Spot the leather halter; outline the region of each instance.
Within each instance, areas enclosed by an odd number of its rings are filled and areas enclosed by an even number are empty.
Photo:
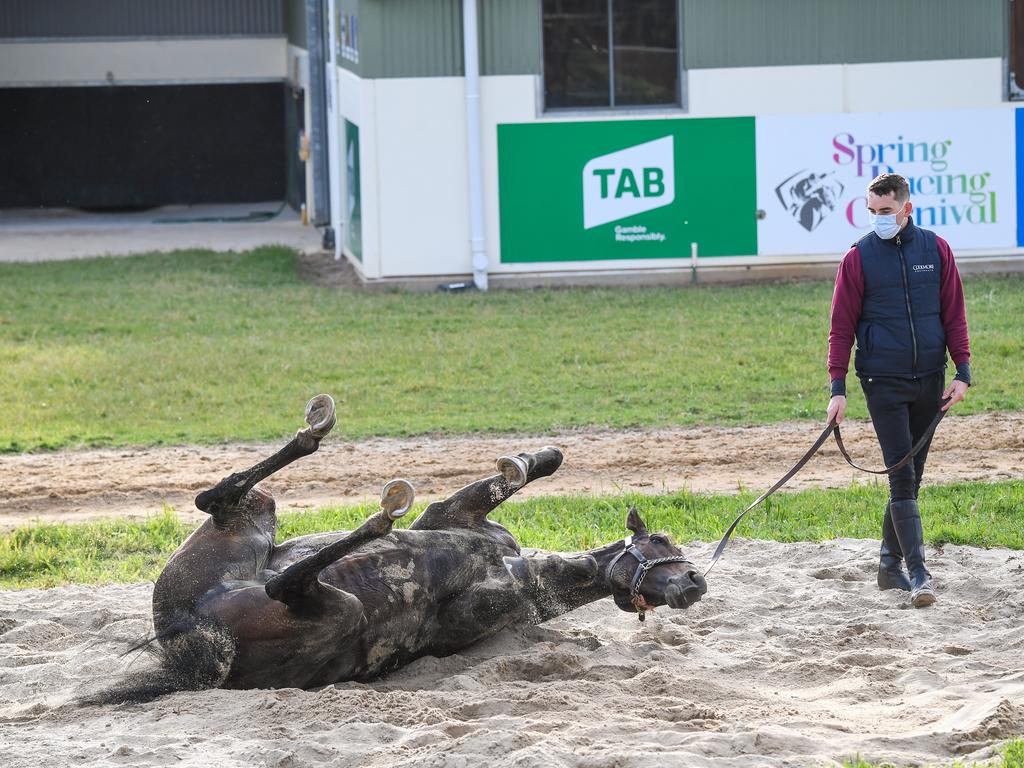
[[[623,540],[623,548],[609,564],[606,569],[605,578],[611,584],[611,575],[613,570],[623,556],[629,554],[636,558],[638,564],[630,583],[630,589],[631,601],[637,610],[639,622],[645,621],[645,614],[646,608],[642,607],[643,599],[640,594],[640,587],[648,572],[656,566],[669,563],[682,562],[693,564],[689,559],[681,555],[650,559],[645,556],[632,542],[634,536],[630,535]]]

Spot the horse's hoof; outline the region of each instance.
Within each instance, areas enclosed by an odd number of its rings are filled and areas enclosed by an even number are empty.
[[[415,489],[409,481],[402,479],[395,479],[387,483],[382,490],[381,499],[381,507],[392,521],[405,515],[412,506],[415,495]]]
[[[524,486],[528,479],[528,466],[525,460],[518,456],[503,456],[498,459],[496,463],[497,469],[512,486],[516,488]]]
[[[311,399],[306,406],[305,415],[305,420],[309,427],[311,435],[319,441],[330,432],[336,422],[336,406],[330,395],[320,394]]]

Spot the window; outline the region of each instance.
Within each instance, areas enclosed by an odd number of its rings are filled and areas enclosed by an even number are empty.
[[[623,107],[661,105],[677,105],[679,101],[679,68],[677,0],[543,0],[543,26],[545,105],[549,108]]]

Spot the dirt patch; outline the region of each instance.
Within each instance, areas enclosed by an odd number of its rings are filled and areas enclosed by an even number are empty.
[[[316,285],[330,288],[353,291],[363,289],[363,284],[354,268],[347,258],[335,259],[333,252],[321,251],[302,253],[297,254],[297,267],[300,275],[303,279]]]
[[[49,765],[216,766],[507,767],[819,766],[855,756],[902,765],[965,763],[991,758],[994,745],[1024,729],[1021,617],[1024,613],[1020,579],[1024,553],[951,546],[927,552],[940,599],[934,608],[908,610],[905,593],[876,590],[877,541],[839,540],[817,544],[738,541],[711,576],[707,597],[684,612],[660,609],[642,624],[606,599],[545,624],[509,631],[447,658],[426,657],[374,684],[344,683],[318,690],[206,691],[179,693],[145,705],[77,709],[71,697],[104,686],[150,661],[118,657],[134,639],[150,630],[151,584],[50,589],[0,592],[0,742],[9,768]],[[705,563],[712,545],[691,543],[684,551]]]
[[[764,427],[703,427],[621,431],[585,430],[542,436],[423,437],[345,442],[328,437],[317,453],[292,465],[266,482],[284,511],[330,504],[374,501],[385,481],[400,476],[413,481],[421,500],[438,499],[467,483],[493,473],[495,457],[551,443],[563,449],[566,459],[557,475],[523,489],[522,496],[561,494],[613,494],[625,491],[660,493],[680,490],[727,492],[763,489],[782,476],[820,432],[820,424],[797,422]],[[113,516],[144,516],[159,511],[164,504],[201,519],[193,504],[195,495],[231,472],[260,461],[279,448],[280,444],[68,451],[0,457],[0,529],[37,521],[74,521]],[[927,462],[926,481],[997,481],[1024,477],[1024,413],[949,417],[940,426]],[[850,469],[830,442],[787,488],[842,487],[867,477]],[[881,458],[870,422],[846,423],[843,438],[856,459],[879,466]]]

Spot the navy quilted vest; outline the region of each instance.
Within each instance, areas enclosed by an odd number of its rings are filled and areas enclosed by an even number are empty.
[[[857,347],[854,368],[859,376],[917,377],[944,370],[946,363],[945,335],[940,312],[941,259],[934,233],[917,227],[911,219],[901,232],[892,240],[882,240],[873,231],[857,242],[863,270],[864,290],[862,311],[856,330]]]

